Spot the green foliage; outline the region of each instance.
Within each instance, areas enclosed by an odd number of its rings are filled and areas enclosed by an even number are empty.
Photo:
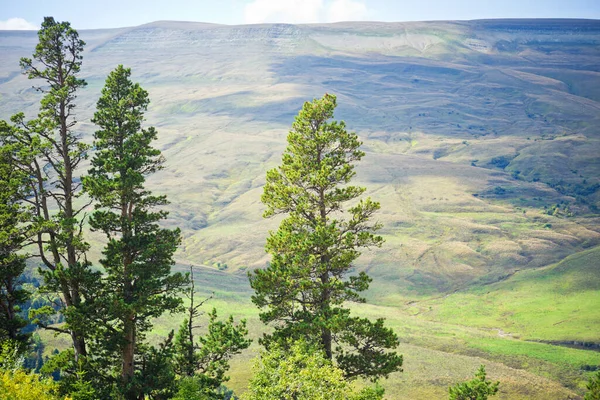
[[[227,270],[228,266],[226,263],[222,263],[218,262],[217,264],[217,268],[221,271]]]
[[[60,117],[61,112],[49,112],[53,109],[56,110],[60,107],[60,100],[73,100],[75,91],[79,88],[86,85],[85,81],[77,78],[76,74],[80,72],[83,47],[86,43],[79,39],[78,31],[70,27],[70,22],[57,22],[51,17],[45,17],[38,35],[39,40],[32,58],[21,58],[20,65],[25,71],[29,79],[35,79],[40,78],[46,80],[51,85],[51,90],[43,103],[44,109],[48,111],[48,115],[54,118]],[[33,61],[37,61],[40,66],[36,66]],[[57,98],[59,101],[52,101]]]
[[[544,213],[548,215],[551,215],[557,217],[571,217],[575,216],[571,209],[569,204],[555,204],[548,206],[544,206]]]
[[[26,122],[21,112],[10,119],[14,125],[10,137],[11,141],[22,146],[17,158],[19,169],[27,173],[29,179],[28,190],[30,194],[26,201],[32,206],[32,226],[36,232],[35,241],[37,253],[46,268],[42,271],[45,286],[40,290],[47,293],[60,293],[59,312],[64,315],[66,324],[51,327],[48,318],[36,318],[37,323],[43,327],[67,334],[72,338],[76,357],[86,355],[85,331],[83,308],[88,294],[86,290],[89,283],[97,280],[98,274],[90,270],[85,254],[89,247],[83,237],[84,209],[88,206],[75,201],[81,196],[80,183],[76,173],[89,148],[73,130],[77,122],[74,117],[76,92],[87,84],[77,76],[81,68],[81,54],[85,44],[68,22],[57,22],[51,17],[45,17],[38,35],[39,40],[32,58],[21,58],[20,63],[25,75],[30,79],[42,80],[41,85],[35,88],[43,94],[37,119]]]
[[[95,386],[99,386],[106,383],[102,376],[92,369],[87,358],[82,356],[75,360],[74,349],[69,349],[59,352],[57,352],[44,363],[40,370],[42,374],[48,375],[52,374],[58,379],[57,383],[60,395],[68,395],[74,400],[92,400],[98,398],[98,394],[103,392],[97,392]],[[96,381],[92,385],[92,380]]]
[[[214,399],[213,395],[213,391],[205,386],[203,381],[200,377],[196,376],[186,376],[178,381],[178,391],[173,400],[210,400]]]
[[[385,395],[385,390],[379,385],[377,384],[372,387],[367,387],[349,396],[349,400],[378,400],[383,399],[384,393]]]
[[[255,294],[251,300],[264,311],[259,316],[265,324],[273,323],[275,329],[273,335],[265,335],[263,343],[301,337],[320,343],[328,359],[333,359],[333,342],[337,342],[336,357],[347,377],[363,376],[375,379],[400,369],[402,357],[385,350],[397,347],[398,340],[394,332],[383,326],[383,321],[371,322],[367,319],[350,318],[349,310],[342,305],[348,301],[364,302],[359,293],[367,289],[371,280],[365,273],[349,277],[353,261],[359,257],[361,248],[382,245],[383,239],[373,233],[382,226],[368,222],[380,205],[366,197],[345,210],[344,205],[364,193],[365,188],[348,185],[355,173],[353,164],[364,156],[356,134],[347,132],[343,122],[330,121],[336,106],[336,96],[326,94],[322,99],[306,102],[296,119],[288,136],[288,146],[283,155],[281,167],[268,171],[262,201],[267,207],[265,217],[286,214],[277,232],[270,232],[265,249],[273,256],[269,266],[248,275]]]
[[[46,359],[44,356],[45,344],[42,340],[39,334],[36,332],[30,336],[30,340],[27,344],[26,352],[24,354],[23,366],[25,369],[37,372],[42,368]]]
[[[229,361],[231,357],[249,346],[251,341],[247,339],[248,332],[245,319],[236,325],[231,315],[226,322],[217,320],[216,308],[209,315],[208,333],[196,339],[194,331],[197,327],[197,319],[202,313],[198,310],[208,299],[195,305],[195,291],[193,270],[190,266],[191,284],[187,295],[191,301],[188,310],[188,318],[184,319],[176,336],[174,349],[175,353],[173,361],[175,371],[184,379],[182,388],[192,385],[201,385],[203,396],[215,395],[218,399],[217,389],[230,378],[225,375],[229,368]],[[194,378],[188,381],[184,378]]]
[[[493,189],[493,193],[496,195],[500,196],[505,194],[506,193],[506,189],[502,188],[504,187],[497,186]]]
[[[22,370],[15,370],[13,371],[0,371],[0,398],[3,400],[56,400],[63,399],[58,394],[58,385],[49,378],[41,378],[36,374],[26,372]],[[67,400],[71,398],[63,398]]]
[[[28,336],[20,331],[28,324],[26,320],[20,315],[21,305],[29,299],[29,292],[22,287],[22,276],[25,266],[26,254],[19,253],[26,245],[31,235],[29,224],[25,224],[31,217],[29,209],[21,205],[28,193],[27,187],[30,177],[20,168],[17,159],[23,147],[12,138],[13,128],[3,121],[0,122],[0,241],[0,340],[7,340],[24,342],[28,341]]]
[[[208,333],[199,338],[200,347],[198,351],[198,371],[214,382],[217,387],[222,383],[230,379],[224,375],[229,368],[228,362],[232,355],[236,354],[250,345],[251,341],[246,338],[248,333],[245,319],[236,325],[231,315],[226,321],[218,321],[216,311],[214,308],[209,315]]]
[[[600,400],[600,371],[591,376],[586,386],[587,390],[585,395],[584,400]]]
[[[403,362],[403,356],[392,353],[384,353],[383,349],[395,348],[398,344],[398,339],[389,328],[384,328],[384,319],[380,318],[373,322],[366,318],[353,317],[347,319],[343,322],[344,326],[336,336],[336,341],[350,347],[354,351],[349,351],[341,345],[336,346],[336,361],[347,377],[366,376],[372,379],[381,376],[386,376],[393,371],[401,371],[400,367]]]
[[[73,400],[94,400],[98,399],[98,395],[96,390],[93,384],[87,374],[80,372],[76,376],[71,387],[69,389],[69,398]]]
[[[36,194],[36,207],[46,229],[50,229],[50,249],[53,259],[52,270],[59,268],[62,260],[56,253],[64,252],[67,270],[75,267],[88,247],[83,238],[80,221],[78,215],[82,209],[75,209],[74,200],[79,194],[80,184],[75,181],[75,170],[85,158],[89,146],[82,142],[73,129],[76,123],[73,113],[77,90],[86,86],[86,81],[77,77],[81,67],[82,52],[85,44],[68,22],[57,22],[51,17],[45,17],[38,35],[39,40],[32,58],[22,58],[20,64],[29,79],[41,79],[45,85],[37,88],[45,94],[41,102],[38,120],[25,124],[21,117],[19,123],[25,131],[22,138],[26,139],[32,150],[40,153],[42,162],[49,165],[51,172],[39,170],[39,162],[33,166],[39,190]],[[49,214],[48,201],[52,201],[59,211],[52,219]],[[57,286],[76,278],[65,272]],[[59,190],[48,191],[45,186],[47,178],[54,179],[51,183]],[[76,282],[71,286],[77,286]]]
[[[143,344],[138,347],[140,363],[140,367],[131,383],[134,389],[129,392],[142,394],[156,400],[172,398],[177,389],[175,380],[176,376],[173,365],[173,357],[174,353],[173,340],[174,331],[171,331],[165,340],[156,347]]]
[[[241,398],[245,400],[374,400],[383,399],[383,389],[378,386],[357,391],[353,389],[351,385],[344,377],[344,372],[332,364],[319,347],[301,340],[293,343],[286,343],[286,347],[275,344],[267,351],[262,352],[260,358],[256,360],[253,370],[254,374],[250,382],[248,390]]]
[[[199,326],[196,326],[186,318],[182,323],[175,339],[175,363],[178,374],[185,376],[193,376],[199,371],[210,374],[217,388],[225,372],[228,368],[227,361],[232,355],[248,347],[249,343],[245,338],[247,331],[244,320],[238,327],[234,324],[232,316],[227,322],[217,321],[216,309],[213,309],[209,316],[210,320],[207,335],[196,338],[192,331]]]
[[[144,334],[152,328],[152,319],[168,311],[173,312],[181,309],[182,301],[179,295],[187,280],[181,273],[171,274],[174,253],[180,241],[180,231],[160,228],[158,223],[167,217],[167,212],[155,209],[168,203],[165,196],[154,196],[144,187],[147,176],[161,169],[164,160],[159,151],[151,146],[157,135],[155,128],[142,128],[143,115],[149,104],[148,93],[130,79],[131,71],[119,65],[107,78],[92,121],[101,128],[94,135],[96,152],[91,162],[92,166],[84,180],[85,188],[95,203],[95,210],[89,221],[92,229],[103,232],[108,240],[101,263],[105,270],[105,276],[95,298],[95,313],[96,333],[94,337],[95,345],[104,353],[105,365],[122,365],[120,384],[127,398],[137,398],[140,394],[140,385],[135,383],[138,353]]]
[[[173,399],[174,400],[233,400],[237,399],[232,391],[223,386],[221,386],[215,390],[211,387],[206,385],[206,383],[202,376],[186,376],[177,381],[178,389],[177,393]]]
[[[491,160],[489,164],[494,167],[501,169],[505,169],[510,163],[518,154],[516,155],[506,155],[494,157]]]
[[[449,388],[449,400],[486,400],[490,396],[495,395],[498,391],[499,382],[493,383],[487,380],[486,379],[485,365],[481,365],[475,375],[475,378],[466,382],[457,384],[454,386]]]
[[[24,359],[23,355],[24,351],[24,343],[19,341],[13,340],[7,339],[9,340],[3,340],[0,344],[0,370],[13,370],[17,369],[22,366]]]

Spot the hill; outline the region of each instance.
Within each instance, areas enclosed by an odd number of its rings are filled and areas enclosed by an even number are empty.
[[[183,228],[185,238],[179,258],[196,263],[222,262],[233,271],[245,266],[258,267],[266,261],[262,248],[267,231],[276,225],[262,220],[259,196],[266,170],[277,164],[284,146],[286,132],[303,101],[332,91],[340,97],[338,117],[359,133],[368,155],[358,169],[359,179],[382,204],[388,246],[364,263],[392,274],[395,288],[418,290],[450,290],[477,279],[494,279],[515,269],[544,265],[600,240],[594,219],[585,218],[599,207],[599,108],[600,22],[591,20],[495,20],[487,21],[410,23],[344,23],[321,25],[265,25],[227,26],[197,23],[158,22],[132,28],[81,32],[88,44],[82,74],[90,84],[81,94],[78,115],[83,133],[89,135],[94,129],[89,120],[105,76],[120,62],[133,68],[134,78],[150,91],[152,103],[147,122],[157,126],[169,168],[153,181],[154,188],[170,195],[173,224]],[[19,73],[18,58],[30,54],[37,38],[33,32],[0,32],[0,48],[4,55],[0,68],[0,118],[25,108],[33,116],[39,97]]]
[[[150,92],[151,104],[147,122],[159,130],[159,144],[168,166],[148,183],[155,192],[169,195],[170,225],[181,227],[184,238],[178,257],[180,262],[205,265],[204,289],[216,287],[225,308],[256,318],[248,303],[245,270],[264,266],[268,259],[263,249],[268,230],[276,228],[278,220],[263,220],[260,199],[266,171],[279,164],[288,129],[303,102],[330,92],[338,95],[337,117],[358,133],[367,154],[357,168],[357,180],[382,207],[377,217],[384,225],[385,247],[364,254],[355,268],[367,271],[375,279],[368,296],[372,306],[356,307],[356,311],[388,317],[404,341],[402,350],[407,355],[406,378],[395,378],[393,392],[415,398],[431,398],[460,376],[469,377],[484,357],[503,376],[516,376],[506,398],[545,398],[544,384],[562,399],[580,393],[586,369],[600,365],[596,353],[525,340],[600,342],[595,301],[600,227],[600,20],[484,20],[464,21],[393,23],[368,22],[301,25],[275,24],[232,26],[164,21],[122,29],[79,31],[87,44],[81,73],[89,84],[79,95],[77,114],[82,135],[89,139],[94,129],[90,119],[106,75],[120,63],[133,69],[133,78]],[[0,31],[0,119],[22,110],[34,117],[40,96],[19,72],[18,58],[31,55],[38,38],[34,32]],[[452,379],[434,372],[436,363],[447,363],[453,371]],[[238,372],[233,384],[243,387],[243,372]],[[526,394],[532,381],[538,390]],[[261,329],[255,319],[254,335]]]

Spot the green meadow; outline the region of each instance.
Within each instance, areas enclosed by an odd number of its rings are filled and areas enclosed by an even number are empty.
[[[599,266],[597,262],[600,248],[596,247],[568,257],[556,264],[534,270],[518,272],[506,280],[492,284],[476,286],[444,296],[422,296],[417,300],[407,300],[390,305],[356,304],[349,305],[358,316],[384,317],[400,337],[401,343],[399,350],[405,357],[404,372],[394,374],[383,383],[390,399],[400,398],[421,399],[442,398],[451,384],[469,377],[480,364],[485,364],[491,379],[501,381],[500,399],[546,399],[551,393],[556,398],[575,398],[582,393],[592,368],[600,364],[600,352],[549,344],[541,341],[553,342],[568,341],[597,343],[597,332],[600,316],[595,307],[598,303]],[[232,364],[230,387],[242,393],[251,374],[250,365],[259,350],[256,340],[268,329],[258,321],[258,311],[249,300],[252,293],[244,275],[227,274],[211,268],[197,267],[195,273],[198,298],[214,297],[206,303],[206,311],[215,306],[221,315],[247,319],[253,343],[251,348],[235,358]],[[154,340],[159,340],[171,329],[175,329],[182,316],[166,316],[157,321]],[[376,284],[369,294],[377,290]]]

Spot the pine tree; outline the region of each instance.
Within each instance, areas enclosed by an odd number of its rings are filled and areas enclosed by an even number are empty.
[[[492,383],[491,381],[486,380],[486,373],[485,368],[482,364],[472,380],[462,383],[461,383],[449,388],[449,400],[486,400],[489,396],[493,396],[498,392],[499,382]]]
[[[353,164],[364,156],[356,134],[347,132],[344,122],[331,121],[336,104],[336,96],[326,94],[322,99],[306,102],[296,119],[288,136],[288,146],[283,155],[281,167],[268,171],[262,201],[267,207],[265,218],[280,214],[286,215],[276,232],[272,232],[267,240],[266,250],[273,256],[269,266],[250,274],[250,283],[255,292],[252,300],[260,309],[267,309],[259,315],[263,323],[274,323],[274,333],[263,338],[262,343],[302,338],[320,343],[327,358],[335,360],[348,379],[359,376],[375,379],[401,369],[402,357],[386,350],[395,348],[398,343],[397,336],[389,329],[384,327],[382,318],[373,323],[367,319],[351,317],[350,312],[343,304],[348,301],[363,302],[360,293],[368,288],[371,279],[363,272],[353,276],[348,276],[354,261],[359,257],[361,248],[381,246],[383,239],[374,233],[381,227],[378,223],[369,224],[369,220],[379,208],[379,203],[367,198],[344,207],[364,193],[365,188],[348,185],[355,173]]]
[[[209,314],[208,332],[203,336],[196,336],[195,331],[198,327],[197,322],[198,317],[202,315],[200,308],[210,298],[195,304],[195,290],[193,270],[190,266],[191,283],[187,296],[190,300],[190,305],[187,310],[188,314],[182,323],[175,339],[175,348],[174,365],[176,372],[185,380],[184,385],[195,386],[204,393],[205,398],[218,398],[217,389],[230,378],[225,375],[229,368],[229,361],[232,356],[249,347],[252,341],[247,339],[248,332],[246,326],[246,321],[242,320],[239,324],[235,324],[232,315],[225,322],[217,320],[217,313],[214,308]]]
[[[34,221],[36,226],[38,255],[47,269],[44,274],[46,291],[61,293],[62,312],[67,320],[63,327],[50,326],[45,316],[54,312],[49,306],[38,312],[36,321],[43,327],[71,335],[76,358],[87,353],[82,311],[85,300],[85,287],[87,282],[93,282],[98,276],[90,270],[85,254],[89,246],[83,238],[82,229],[85,218],[83,214],[87,204],[76,206],[76,200],[81,194],[79,181],[76,175],[78,166],[85,159],[88,147],[74,130],[77,122],[74,113],[76,92],[87,84],[77,76],[80,71],[83,48],[85,44],[68,22],[57,22],[51,17],[45,17],[38,35],[39,40],[32,58],[22,58],[20,64],[28,78],[42,80],[43,84],[35,88],[44,94],[37,119],[26,123],[23,114],[18,114],[11,119],[15,125],[14,140],[21,143],[26,149],[20,166],[33,178],[30,187],[32,195],[29,200],[34,206]]]
[[[151,319],[159,316],[168,311],[175,311],[181,309],[182,301],[178,295],[187,281],[185,275],[171,273],[174,253],[180,241],[180,231],[160,228],[158,223],[167,217],[167,212],[156,208],[168,204],[166,196],[156,196],[144,188],[146,177],[162,168],[164,160],[159,151],[150,145],[158,137],[154,127],[142,128],[143,117],[149,103],[148,93],[130,80],[131,70],[119,65],[107,78],[92,121],[101,128],[94,134],[96,152],[91,162],[92,166],[84,180],[86,190],[95,202],[96,210],[90,218],[90,226],[106,235],[108,242],[103,252],[101,263],[105,270],[101,294],[96,301],[98,333],[95,338],[100,348],[107,353],[117,353],[121,362],[120,385],[127,399],[136,399],[142,395],[140,386],[134,378],[140,367],[135,365],[139,355],[139,347],[144,334],[152,328]]]

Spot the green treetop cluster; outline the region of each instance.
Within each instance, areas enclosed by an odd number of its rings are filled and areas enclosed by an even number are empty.
[[[149,346],[144,335],[153,328],[153,319],[167,312],[183,311],[182,295],[190,275],[172,274],[173,256],[180,241],[180,229],[166,229],[159,226],[168,214],[160,208],[168,203],[166,197],[154,195],[145,188],[145,178],[162,168],[164,160],[159,150],[151,146],[158,136],[155,128],[142,126],[149,102],[148,93],[130,79],[131,71],[120,65],[108,76],[92,120],[98,127],[94,137],[91,167],[86,176],[77,176],[81,162],[87,158],[92,146],[83,142],[76,130],[77,122],[74,117],[77,92],[87,84],[79,76],[85,44],[68,22],[58,22],[47,16],[38,34],[39,41],[32,58],[22,58],[21,65],[27,77],[43,82],[38,90],[44,93],[37,118],[27,122],[21,112],[0,125],[0,181],[3,187],[0,208],[1,315],[0,336],[15,353],[9,358],[18,360],[29,337],[19,331],[27,324],[18,308],[28,297],[19,280],[24,270],[27,254],[19,251],[31,244],[40,260],[43,285],[37,290],[55,297],[55,301],[30,311],[31,323],[70,337],[72,347],[52,357],[41,370],[60,378],[57,385],[27,375],[18,369],[2,376],[4,389],[18,397],[17,388],[27,387],[32,394],[42,386],[58,395],[78,399],[120,398],[127,399],[163,399],[175,397],[184,378],[199,382],[205,398],[218,398],[220,384],[227,380],[228,358],[249,345],[245,323],[235,324],[232,319],[219,321],[215,310],[210,315],[207,336],[194,338],[193,331],[198,325],[183,326],[174,343],[172,331],[159,346]],[[83,237],[85,222],[94,230],[104,233],[107,241],[101,262],[104,274],[93,268],[86,255],[90,247]],[[86,222],[86,210],[92,203],[95,210]],[[18,362],[7,363],[4,355],[2,364],[14,369]],[[64,323],[56,324],[56,314],[62,315]],[[75,201],[86,193],[90,201]]]

